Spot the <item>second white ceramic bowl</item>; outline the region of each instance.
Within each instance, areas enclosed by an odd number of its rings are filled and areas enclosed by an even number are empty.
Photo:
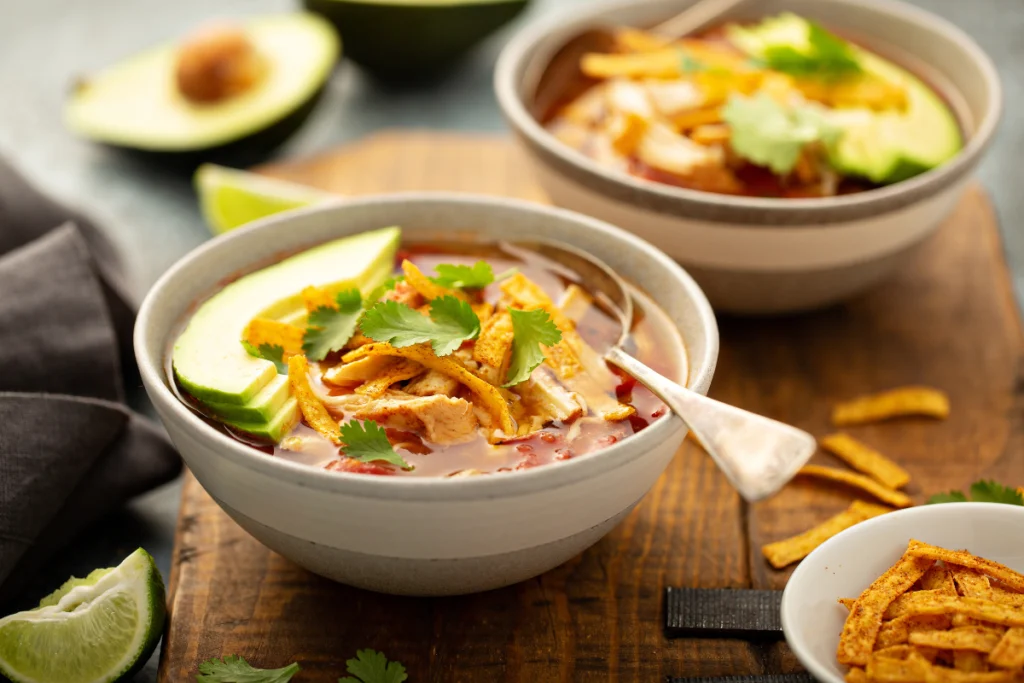
[[[906,263],[916,248],[951,214],[995,131],[1003,102],[997,71],[980,47],[958,28],[939,17],[895,0],[761,0],[726,18],[755,19],[790,10],[837,29],[922,76],[947,97],[960,119],[966,135],[965,149],[949,163],[915,178],[862,193],[819,199],[782,199],[737,197],[678,188],[607,169],[549,135],[528,110],[527,100],[538,73],[570,38],[593,26],[650,26],[684,9],[693,0],[617,0],[591,4],[528,26],[506,46],[496,67],[495,86],[500,106],[517,139],[534,166],[539,181],[555,203],[619,225],[658,246],[687,267],[719,311],[767,314],[811,309],[840,301],[877,283]]]
[[[521,472],[468,478],[379,477],[323,470],[271,457],[240,443],[203,421],[170,391],[166,355],[186,316],[227,277],[247,271],[287,253],[337,237],[397,224],[408,239],[483,240],[546,238],[584,247],[652,296],[677,326],[690,363],[686,385],[702,394],[708,390],[718,354],[718,333],[712,310],[697,285],[676,263],[647,243],[615,227],[570,212],[517,201],[444,194],[410,194],[366,198],[279,215],[215,239],[183,258],[160,279],[143,302],[135,329],[135,349],[145,387],[173,441],[198,481],[235,521],[270,548],[314,572],[348,584],[398,594],[435,595],[478,592],[524,580],[563,563],[598,540],[629,513],[659,477],[682,442],[687,429],[675,415],[660,419],[638,434],[593,454]]]
[[[974,554],[1003,564],[1024,573],[1024,507],[990,503],[954,503],[916,507],[887,514],[856,525],[825,542],[800,563],[787,584],[782,598],[782,622],[787,641],[800,661],[816,679],[825,683],[844,683],[845,668],[836,661],[838,642],[848,611],[837,602],[840,598],[856,598],[901,557],[911,539],[954,550],[965,549]]]

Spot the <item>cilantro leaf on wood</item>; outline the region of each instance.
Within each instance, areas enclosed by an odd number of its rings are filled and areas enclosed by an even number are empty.
[[[539,309],[525,311],[516,309],[509,309],[514,334],[511,359],[504,387],[511,387],[528,379],[533,370],[544,361],[544,354],[539,345],[551,346],[558,343],[563,336],[546,311]]]
[[[242,657],[235,655],[229,655],[221,659],[213,658],[199,665],[199,673],[196,677],[196,681],[200,683],[288,683],[300,669],[298,663],[293,663],[285,667],[277,669],[259,669],[251,666]]]
[[[1024,506],[1024,496],[1017,490],[1011,487],[1004,486],[992,480],[980,480],[972,485],[970,489],[970,494],[972,502],[983,502],[998,503]]]
[[[346,661],[347,670],[350,675],[339,679],[338,683],[403,683],[408,677],[404,666],[397,662],[389,662],[384,654],[370,649],[358,650],[355,658]]]
[[[991,480],[981,480],[973,483],[969,490],[969,496],[960,491],[952,491],[931,496],[926,503],[930,504],[969,502],[982,502],[1006,504],[1024,506],[1024,495],[1020,490],[1005,486]]]
[[[732,96],[722,110],[723,119],[729,124],[731,131],[731,147],[737,155],[757,165],[768,167],[776,174],[788,174],[795,167],[804,148],[809,144],[819,141],[827,147],[836,144],[841,134],[840,129],[819,110],[808,105],[785,107],[765,92],[752,97]]]
[[[362,462],[370,462],[379,461],[386,462],[407,470],[412,469],[411,465],[395,452],[387,437],[385,430],[375,422],[353,420],[340,425],[342,449],[346,456]]]
[[[362,310],[362,302],[359,290],[354,288],[339,292],[334,299],[338,307],[318,307],[309,314],[303,341],[303,349],[309,359],[315,361],[323,360],[329,353],[339,350],[347,343],[354,333]]]
[[[765,48],[762,57],[767,67],[774,70],[797,76],[811,76],[823,78],[835,78],[862,72],[861,67],[849,43],[828,31],[815,22],[808,21],[808,45],[806,50],[799,50],[789,45],[770,45]]]
[[[379,302],[366,311],[360,324],[363,334],[376,341],[387,342],[398,348],[429,342],[438,356],[445,356],[457,349],[464,341],[477,338],[480,331],[480,321],[469,304],[452,296],[445,296],[431,301],[429,317],[418,312],[407,305],[388,300]]]
[[[440,264],[435,267],[436,276],[431,278],[434,283],[447,288],[464,289],[481,289],[493,283],[507,278],[516,273],[517,268],[512,268],[496,276],[490,264],[480,259],[472,266],[453,264]]]
[[[288,374],[288,369],[287,363],[283,358],[284,349],[281,345],[262,344],[257,347],[242,339],[242,344],[250,355],[270,361],[274,363],[277,369],[278,374]]]
[[[967,497],[960,491],[951,491],[943,493],[935,494],[928,499],[927,504],[955,503],[968,501]]]

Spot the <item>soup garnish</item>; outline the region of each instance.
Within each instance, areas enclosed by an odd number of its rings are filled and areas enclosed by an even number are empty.
[[[175,344],[170,362],[184,400],[236,438],[277,456],[335,470],[381,475],[458,476],[515,471],[578,456],[618,442],[667,412],[661,402],[632,379],[611,369],[590,343],[616,339],[616,324],[563,266],[547,262],[542,255],[511,247],[410,244],[399,250],[400,230],[390,228],[330,242],[237,279],[201,305]],[[645,297],[638,295],[639,309],[629,342],[635,353],[673,377],[686,368],[679,342],[664,315]]]
[[[572,85],[574,91],[544,121],[557,138],[605,166],[656,182],[717,193],[767,197],[820,197],[855,192],[903,180],[945,163],[961,149],[962,141],[957,121],[942,99],[918,78],[894,64],[795,14],[784,14],[753,25],[727,24],[696,36],[672,41],[631,28],[618,31],[611,53],[586,53],[579,67],[589,81]]]

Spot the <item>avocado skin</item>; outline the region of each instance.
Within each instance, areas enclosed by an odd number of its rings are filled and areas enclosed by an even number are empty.
[[[346,55],[379,80],[394,83],[409,83],[438,77],[485,38],[522,12],[530,0],[506,0],[498,2],[455,2],[450,5],[391,4],[387,2],[351,2],[347,0],[302,0],[306,9],[321,14],[334,24],[343,40]]]
[[[314,94],[282,118],[259,131],[234,140],[210,147],[176,151],[151,150],[106,143],[100,144],[148,164],[152,163],[182,173],[192,174],[202,163],[214,163],[226,166],[239,167],[251,166],[265,161],[302,126],[316,107],[327,85],[325,82]]]

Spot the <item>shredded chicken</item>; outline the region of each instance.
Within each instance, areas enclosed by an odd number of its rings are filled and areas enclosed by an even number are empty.
[[[430,370],[405,385],[404,391],[415,396],[422,396],[439,395],[454,396],[459,390],[459,383],[454,379],[435,370]]]
[[[407,281],[401,280],[396,282],[393,288],[389,290],[382,296],[382,300],[389,300],[404,304],[412,308],[418,308],[424,304],[425,300],[421,294]]]
[[[352,411],[351,417],[362,420],[372,420],[384,426],[407,431],[422,432],[426,440],[438,444],[449,444],[468,440],[475,435],[478,424],[472,405],[464,399],[438,395],[417,397],[392,393],[378,399],[373,399]]]

